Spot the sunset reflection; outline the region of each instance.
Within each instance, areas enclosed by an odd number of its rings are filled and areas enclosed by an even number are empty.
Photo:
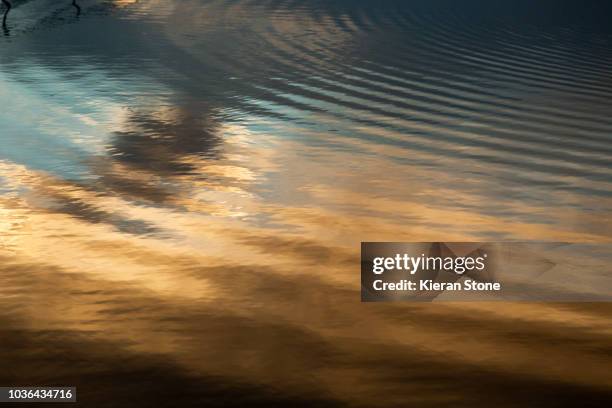
[[[3,384],[75,384],[90,406],[104,406],[104,392],[123,394],[124,406],[150,406],[164,398],[145,394],[169,383],[168,395],[183,395],[176,406],[205,406],[222,400],[230,406],[520,406],[582,406],[582,401],[610,402],[610,307],[606,304],[515,303],[499,302],[362,304],[359,300],[360,242],[510,241],[519,240],[612,243],[612,191],[609,107],[612,90],[607,74],[612,33],[595,15],[589,32],[575,21],[567,27],[554,16],[517,27],[516,17],[535,18],[529,6],[492,8],[477,0],[464,7],[425,2],[314,1],[82,1],[80,18],[68,18],[67,5],[45,10],[52,2],[17,2],[0,57],[0,306],[0,356],[11,369],[2,374]],[[580,276],[580,265],[600,265],[608,255],[598,260],[575,257],[567,276]],[[564,291],[589,290],[572,286],[569,280],[558,285]]]

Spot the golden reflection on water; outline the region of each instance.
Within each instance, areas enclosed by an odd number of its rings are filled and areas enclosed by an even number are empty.
[[[370,39],[416,22],[427,25],[427,13],[369,8],[319,10],[309,5],[213,1],[157,2],[114,1],[119,18],[95,3],[71,29],[117,23],[105,35],[119,32],[127,53],[107,56],[88,43],[79,48],[70,28],[40,25],[69,45],[52,54],[46,42],[28,44],[41,59],[30,61],[13,47],[0,68],[0,94],[5,99],[0,167],[0,357],[11,369],[1,377],[5,384],[76,384],[90,406],[103,406],[109,399],[98,390],[124,390],[132,406],[160,404],[164,397],[133,397],[166,384],[186,396],[183,405],[230,402],[233,406],[467,406],[584,405],[610,400],[612,322],[609,304],[502,303],[362,304],[359,300],[359,250],[361,241],[448,241],[531,240],[610,243],[612,234],[608,139],[611,127],[605,113],[607,90],[596,60],[577,68],[567,63],[563,49],[539,50],[538,46],[524,50],[536,66],[525,66],[525,58],[484,61],[480,54],[489,44],[479,44],[442,75],[435,84],[437,50],[431,53],[432,67],[407,66],[402,56],[418,49],[395,47],[390,55],[375,53],[380,44]],[[547,58],[578,73],[576,90]],[[448,27],[431,26],[421,40],[435,48],[435,34]],[[517,81],[509,92],[501,86],[514,67]],[[551,78],[535,76],[539,63],[553,71]],[[61,52],[75,52],[79,62],[73,69]],[[407,47],[404,30],[389,37]],[[499,93],[484,86],[496,79]],[[486,68],[474,72],[473,59]],[[138,29],[147,41],[138,43]]]
[[[445,175],[392,164],[376,155],[361,156],[357,162],[353,155],[250,134],[244,126],[220,126],[224,142],[224,160],[185,159],[193,174],[164,175],[120,163],[91,163],[94,171],[100,172],[106,191],[76,184],[3,160],[1,170],[7,188],[17,193],[2,196],[2,304],[19,325],[35,331],[59,330],[85,334],[89,341],[113,342],[135,353],[163,355],[191,372],[233,378],[304,393],[312,386],[321,387],[335,399],[357,404],[367,401],[374,404],[381,388],[394,393],[388,404],[413,401],[414,396],[404,391],[404,380],[387,378],[385,354],[398,364],[416,355],[429,361],[548,381],[603,388],[610,387],[609,361],[596,350],[609,346],[612,325],[605,305],[595,308],[546,304],[504,304],[368,305],[359,303],[358,254],[359,240],[477,240],[481,230],[495,230],[520,239],[553,239],[573,241],[609,240],[609,235],[571,229],[560,221],[552,225],[506,222],[496,217],[430,204],[432,173],[442,186],[448,183]],[[116,176],[145,187],[146,193],[115,189]],[[451,192],[456,202],[478,200],[459,186]],[[163,206],[155,205],[158,197],[165,197]],[[420,398],[433,397],[422,389]],[[561,211],[558,220],[568,217]]]

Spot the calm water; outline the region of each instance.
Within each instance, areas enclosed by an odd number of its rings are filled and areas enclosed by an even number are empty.
[[[417,406],[604,406],[612,402],[612,307],[605,304],[359,304],[359,241],[545,240],[587,242],[612,242],[612,6],[602,1],[527,1],[203,0],[81,1],[80,17],[68,0],[16,0],[0,43],[0,352],[2,385],[77,385],[83,406],[377,406],[394,407]]]

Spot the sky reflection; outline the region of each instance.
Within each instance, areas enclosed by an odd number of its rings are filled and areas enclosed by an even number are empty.
[[[545,240],[579,242],[611,242],[610,97],[611,32],[598,15],[564,1],[576,18],[570,21],[556,11],[542,17],[547,5],[492,6],[476,0],[460,7],[447,2],[357,1],[82,1],[78,20],[69,2],[15,1],[7,37],[0,38],[0,289],[1,355],[13,369],[1,375],[5,383],[69,381],[93,404],[106,401],[93,387],[122,391],[135,407],[165,398],[135,399],[139,386],[152,391],[161,384],[187,384],[168,388],[172,396],[185,391],[185,404],[226,402],[238,406],[395,406],[427,402],[432,406],[474,406],[487,401],[501,407],[537,402],[540,406],[610,401],[610,308],[605,305],[520,304],[360,305],[358,276],[359,241]],[[151,383],[143,386],[135,379],[152,375]],[[67,349],[75,350],[67,365]]]

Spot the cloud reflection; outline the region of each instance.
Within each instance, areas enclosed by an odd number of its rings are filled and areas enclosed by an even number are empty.
[[[5,383],[66,381],[83,389],[83,397],[102,405],[108,400],[94,389],[120,392],[134,406],[163,401],[161,385],[170,383],[169,396],[184,388],[184,404],[226,402],[230,405],[295,406],[402,406],[429,403],[433,406],[522,405],[556,406],[610,401],[610,308],[606,305],[518,304],[363,305],[359,303],[359,241],[453,241],[523,239],[610,243],[609,108],[610,84],[606,78],[609,32],[594,20],[591,34],[558,30],[554,17],[549,25],[519,25],[492,9],[480,21],[469,6],[446,8],[430,2],[246,2],[213,1],[82,2],[83,12],[76,24],[62,20],[62,11],[41,15],[45,2],[24,2],[19,22],[0,56],[0,90],[3,100],[0,163],[0,293],[3,357],[13,369],[4,374]],[[143,388],[156,397],[141,399]]]

